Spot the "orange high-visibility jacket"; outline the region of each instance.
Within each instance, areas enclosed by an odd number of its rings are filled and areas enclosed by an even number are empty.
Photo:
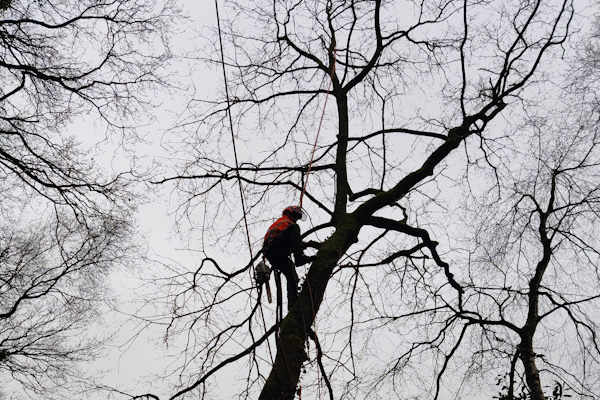
[[[302,265],[308,262],[308,257],[305,256],[303,252],[300,229],[297,223],[293,222],[289,216],[284,215],[272,224],[267,231],[263,244],[263,250],[267,258],[272,257],[287,257],[293,253],[296,265]]]
[[[280,236],[282,232],[292,225],[296,225],[288,215],[284,215],[273,223],[266,232],[263,243],[265,243],[269,240],[272,240]]]

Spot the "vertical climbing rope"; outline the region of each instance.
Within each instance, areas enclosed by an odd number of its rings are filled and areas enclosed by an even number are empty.
[[[225,66],[223,45],[218,4],[218,0],[215,0],[215,5],[217,21],[222,69],[226,96],[227,112],[230,128],[236,170],[236,174],[242,207],[246,236],[251,260],[254,260],[246,213],[245,200],[242,187],[238,160],[236,143],[230,107],[231,104],[229,98],[228,84]],[[281,299],[281,287],[279,282],[278,299],[280,321],[282,316]],[[259,307],[265,331],[266,333],[267,329],[263,309],[261,303]],[[271,362],[272,365],[274,362],[270,342],[267,340],[268,349]],[[291,374],[286,361],[285,363],[290,381],[292,381]]]
[[[239,168],[239,164],[235,137],[231,113],[231,104],[229,96],[228,83],[225,65],[224,54],[224,49],[223,45],[219,11],[218,0],[215,0],[216,17],[220,49],[221,62],[226,98],[226,102],[227,106],[226,110],[230,127],[234,157],[236,174],[241,202],[246,236],[251,262],[254,258],[251,243],[247,218],[246,208]],[[266,333],[267,329],[262,304],[259,305],[260,313]],[[270,343],[267,339],[267,344],[271,362],[273,364],[273,357]]]
[[[226,98],[226,102],[227,106],[226,111],[228,117],[230,128],[236,170],[236,174],[240,196],[246,233],[248,247],[252,261],[253,255],[246,213],[245,199],[244,198],[239,169],[239,164],[236,143],[230,107],[231,105],[229,95],[227,78],[224,58],[224,54],[221,30],[219,11],[218,4],[218,0],[215,0],[215,4],[220,48],[221,62]]]

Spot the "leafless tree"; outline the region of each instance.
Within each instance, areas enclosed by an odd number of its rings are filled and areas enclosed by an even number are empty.
[[[569,390],[581,398],[596,398],[598,391],[598,329],[600,322],[597,315],[599,284],[597,267],[599,254],[597,241],[599,172],[598,155],[598,77],[594,67],[597,39],[593,34],[591,40],[583,42],[583,51],[573,61],[559,99],[552,99],[553,104],[529,115],[512,133],[489,148],[491,157],[496,159],[496,184],[481,191],[472,207],[481,217],[472,220],[475,232],[464,246],[470,249],[468,259],[464,261],[470,276],[469,285],[476,294],[471,313],[486,340],[480,342],[481,360],[497,357],[504,359],[508,374],[506,398],[515,398],[517,385],[526,383],[526,394],[534,399],[551,398],[551,390]],[[498,156],[500,148],[516,156],[512,162],[501,161]]]
[[[223,22],[230,98],[218,101],[196,100],[190,103],[189,118],[173,131],[187,133],[177,154],[185,156],[176,175],[155,180],[162,184],[174,183],[182,197],[177,212],[179,225],[189,220],[191,233],[200,231],[205,257],[196,269],[179,272],[165,288],[164,300],[171,310],[166,337],[184,336],[187,344],[178,373],[180,381],[172,400],[197,391],[210,398],[210,378],[234,361],[245,368],[246,386],[240,398],[276,399],[294,399],[306,361],[324,377],[328,398],[388,398],[390,394],[438,397],[451,362],[479,355],[482,346],[472,346],[473,352],[461,351],[467,338],[485,340],[487,331],[499,324],[472,309],[487,298],[450,245],[451,230],[448,204],[466,188],[460,181],[474,154],[493,171],[497,171],[489,151],[507,129],[498,116],[529,109],[539,95],[547,67],[565,45],[574,11],[571,2],[518,1],[492,2],[421,1],[401,3],[381,1],[316,1],[229,3],[231,18]],[[304,279],[299,299],[277,329],[271,312],[265,313],[248,274],[253,262],[231,244],[243,239],[242,213],[233,182],[239,178],[244,188],[254,260],[259,256],[261,240],[271,216],[297,199],[303,187],[311,147],[327,95],[330,101],[304,202],[314,224],[303,234],[317,254]],[[236,257],[238,266],[228,268],[210,256],[218,245]],[[527,323],[519,328],[523,339],[517,346],[524,365],[531,361]],[[238,166],[232,160],[229,116],[243,156]],[[544,215],[555,211],[534,195],[540,205],[534,212],[545,227]],[[394,345],[388,352],[368,343],[373,334]],[[206,60],[219,66],[219,47]],[[317,355],[310,356],[307,341],[312,337]],[[268,339],[277,332],[276,355]],[[446,385],[460,391],[462,385],[450,380]],[[302,386],[319,390],[314,380]],[[556,166],[562,174],[569,166],[563,163]],[[225,223],[230,214],[235,228]],[[375,363],[363,354],[374,354]]]
[[[82,335],[88,327],[99,321],[100,315],[96,312],[107,298],[104,281],[111,267],[126,258],[128,227],[121,219],[97,218],[97,226],[84,228],[76,221],[63,216],[60,220],[29,228],[24,232],[3,225],[3,232],[11,232],[1,239],[0,297],[1,301],[0,324],[0,369],[5,377],[10,377],[21,385],[30,394],[48,398],[63,398],[76,391],[75,378],[83,380],[86,374],[78,368],[78,362],[88,360],[96,355],[103,336],[96,334]],[[69,388],[64,387],[66,381],[71,383]],[[13,384],[6,386],[14,388]]]
[[[502,362],[509,377],[506,398],[514,398],[518,385],[526,383],[528,396],[534,400],[550,397],[553,382],[557,382],[583,398],[594,398],[598,390],[598,346],[597,337],[599,322],[596,313],[599,283],[597,269],[599,255],[596,231],[598,212],[598,145],[596,117],[586,108],[578,110],[563,103],[563,110],[568,110],[571,116],[557,110],[554,118],[528,120],[526,124],[518,129],[519,143],[526,152],[513,148],[511,154],[520,156],[511,163],[495,163],[497,181],[489,191],[478,192],[477,201],[469,204],[478,216],[470,218],[465,230],[472,228],[473,236],[464,235],[464,257],[454,262],[464,271],[465,305],[458,314],[459,318],[472,324],[468,346],[475,354],[471,366],[478,369],[487,363]],[[505,149],[513,147],[495,144]]]
[[[98,173],[92,159],[78,148],[78,144],[86,135],[82,131],[79,138],[65,130],[67,124],[83,116],[90,115],[89,120],[100,119],[109,130],[125,134],[148,103],[144,90],[161,82],[158,69],[165,57],[166,43],[159,40],[167,22],[160,17],[161,10],[143,2],[128,1],[108,2],[87,2],[61,1],[30,4],[26,2],[14,1],[2,14],[1,28],[2,52],[0,63],[0,74],[4,84],[0,98],[2,139],[0,150],[3,185],[12,186],[14,190],[2,190],[4,203],[31,193],[42,197],[54,204],[70,207],[83,219],[87,209],[95,209],[94,196],[114,202],[121,194],[114,178],[109,180]]]
[[[135,199],[129,170],[113,172],[103,167],[103,160],[95,160],[93,144],[90,140],[112,140],[124,146],[137,138],[135,128],[148,114],[150,91],[164,86],[164,63],[169,57],[167,35],[175,7],[137,0],[95,1],[54,0],[39,2],[12,0],[0,3],[0,200],[0,371],[3,390],[16,381],[37,397],[53,395],[52,388],[63,385],[77,370],[74,362],[90,358],[93,341],[78,337],[88,323],[96,318],[93,310],[103,294],[103,280],[111,265],[121,261],[125,253]],[[91,132],[101,132],[94,139]]]

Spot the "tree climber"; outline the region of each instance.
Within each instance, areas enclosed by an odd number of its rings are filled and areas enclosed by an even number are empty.
[[[305,220],[305,216],[300,206],[289,206],[283,210],[282,217],[277,220],[268,229],[263,242],[263,253],[274,269],[278,269],[286,278],[287,288],[287,292],[288,310],[292,308],[297,299],[297,292],[298,278],[295,268],[310,262],[311,258],[304,255],[303,250],[303,246],[300,235],[300,230],[297,220]],[[295,263],[289,258],[293,253]]]

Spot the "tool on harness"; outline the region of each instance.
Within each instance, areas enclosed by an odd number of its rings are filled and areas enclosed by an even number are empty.
[[[254,273],[254,278],[258,286],[265,284],[266,288],[267,296],[269,303],[272,303],[272,297],[269,283],[271,270],[263,259],[256,267]]]
[[[261,285],[269,281],[271,271],[267,264],[263,261],[262,261],[256,266],[255,270],[254,277],[258,285]]]

